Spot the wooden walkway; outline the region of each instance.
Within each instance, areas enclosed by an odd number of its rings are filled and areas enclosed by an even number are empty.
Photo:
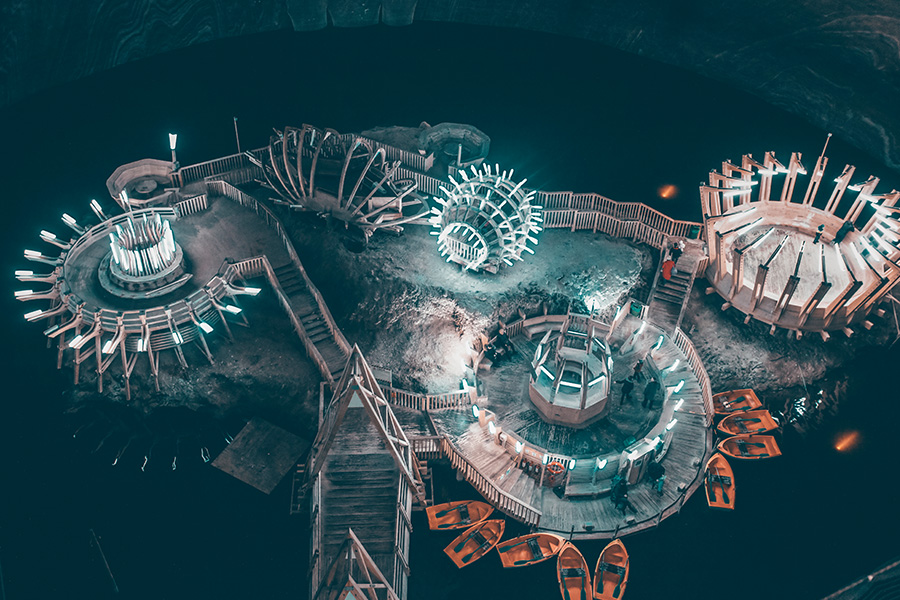
[[[292,310],[309,338],[327,364],[327,373],[322,373],[324,380],[338,381],[347,362],[348,356],[338,343],[336,331],[331,328],[312,291],[300,272],[292,262],[273,269],[275,274],[290,303]]]
[[[527,373],[524,396],[516,379],[492,372],[484,381],[485,397],[479,398],[479,406],[497,412],[497,426],[525,440],[525,445],[564,461],[576,458],[576,468],[568,472],[560,494],[548,487],[539,486],[539,472],[523,470],[524,461],[476,421],[471,410],[432,411],[431,417],[439,433],[446,436],[466,459],[496,487],[542,513],[537,529],[583,539],[606,539],[655,527],[665,518],[680,511],[682,504],[702,483],[702,468],[712,451],[713,435],[707,420],[700,384],[683,353],[667,335],[661,346],[653,351],[662,331],[650,324],[638,337],[632,334],[640,328],[640,319],[628,316],[621,321],[609,342],[615,350],[613,379],[624,379],[638,357],[646,357],[644,373],[656,374],[667,391],[665,404],[650,413],[640,408],[642,385],[637,385],[631,405],[621,408],[622,415],[611,414],[609,418],[632,423],[636,430],[619,429],[617,446],[584,450],[584,439],[604,439],[604,435],[555,426],[535,427],[529,425],[527,413],[534,412],[527,397]],[[624,515],[617,510],[610,499],[611,481],[617,470],[613,461],[594,477],[596,458],[605,453],[620,451],[636,440],[641,440],[661,417],[668,419],[670,414],[677,420],[672,430],[673,436],[662,463],[666,470],[666,478],[661,495],[650,481],[641,481],[629,487],[629,500],[632,506]],[[523,353],[534,344],[524,336],[517,336],[512,341]],[[615,384],[612,393],[616,401],[621,393],[621,384]],[[528,436],[537,432],[555,438],[535,439]],[[683,379],[684,383],[678,394],[672,391]],[[566,452],[567,446],[582,452]],[[638,415],[644,418],[630,418],[629,413]],[[521,373],[514,365],[511,371]],[[671,413],[676,403],[678,412]],[[501,383],[493,388],[491,382]],[[602,423],[593,427],[607,427]]]
[[[680,326],[688,302],[698,266],[706,258],[701,244],[694,241],[687,241],[684,252],[676,263],[671,279],[667,280],[661,276],[661,264],[656,274],[649,298],[649,314],[648,318],[666,332],[671,334],[675,328]],[[664,251],[662,255],[663,261],[667,255]]]

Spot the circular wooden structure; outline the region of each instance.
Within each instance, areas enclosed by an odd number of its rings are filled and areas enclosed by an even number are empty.
[[[725,161],[721,172],[710,172],[709,184],[700,188],[709,258],[706,275],[714,290],[726,300],[723,310],[733,307],[751,318],[776,328],[787,329],[799,337],[804,332],[819,332],[827,340],[829,331],[842,330],[849,335],[851,325],[872,326],[865,318],[900,278],[900,222],[894,205],[900,197],[899,191],[878,195],[873,192],[879,180],[873,176],[861,183],[852,183],[854,167],[847,165],[836,179],[827,200],[817,199],[828,162],[823,150],[810,174],[802,165],[800,153],[793,153],[786,168],[769,151],[761,163],[745,154],[740,167]],[[809,179],[801,199],[796,184],[807,175]],[[855,192],[855,198],[845,198],[846,191]]]

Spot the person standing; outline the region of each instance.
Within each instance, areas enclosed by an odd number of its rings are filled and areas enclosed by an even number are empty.
[[[675,269],[675,262],[670,258],[662,262],[662,277],[667,281],[671,280],[672,274]]]
[[[619,380],[615,383],[622,383],[622,394],[619,406],[623,406],[626,401],[630,401],[632,392],[635,387],[633,377],[629,375],[623,380]]]
[[[660,384],[656,377],[652,377],[651,380],[644,389],[644,399],[641,406],[652,410],[657,395],[661,388]]]
[[[633,373],[632,377],[633,381],[639,381],[642,379],[643,359],[639,359],[635,364],[633,368]]]
[[[684,241],[679,241],[674,244],[672,248],[670,253],[671,259],[676,264],[684,250]]]
[[[813,244],[818,244],[823,233],[825,228],[824,224],[820,224],[817,229],[813,242]]]

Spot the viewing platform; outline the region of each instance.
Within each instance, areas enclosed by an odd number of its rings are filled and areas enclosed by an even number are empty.
[[[538,317],[509,325],[508,329],[515,354],[481,375],[482,393],[476,406],[429,411],[437,436],[412,437],[416,449],[440,444],[442,453],[484,496],[504,512],[540,530],[585,539],[606,539],[651,528],[675,512],[702,482],[702,469],[712,452],[712,410],[707,379],[690,343],[678,329],[672,337],[639,316],[621,314],[611,327],[595,321],[612,351],[610,410],[606,417],[580,430],[550,423],[541,418],[528,398],[530,361],[550,322],[560,327],[563,315]],[[622,514],[609,497],[615,474],[621,474],[629,484],[628,499],[632,506]],[[622,402],[622,381],[633,372],[638,359],[645,361],[641,376],[629,401]],[[648,464],[659,459],[667,475],[659,492],[656,483],[645,479]],[[641,406],[645,387],[653,376],[663,385],[650,409]]]

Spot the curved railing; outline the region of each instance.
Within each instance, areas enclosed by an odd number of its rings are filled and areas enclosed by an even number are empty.
[[[704,405],[706,426],[708,427],[713,423],[714,413],[711,388],[709,377],[701,360],[693,345],[689,339],[677,326],[672,337],[674,343],[685,355],[692,371],[697,379],[701,389],[701,395]]]

